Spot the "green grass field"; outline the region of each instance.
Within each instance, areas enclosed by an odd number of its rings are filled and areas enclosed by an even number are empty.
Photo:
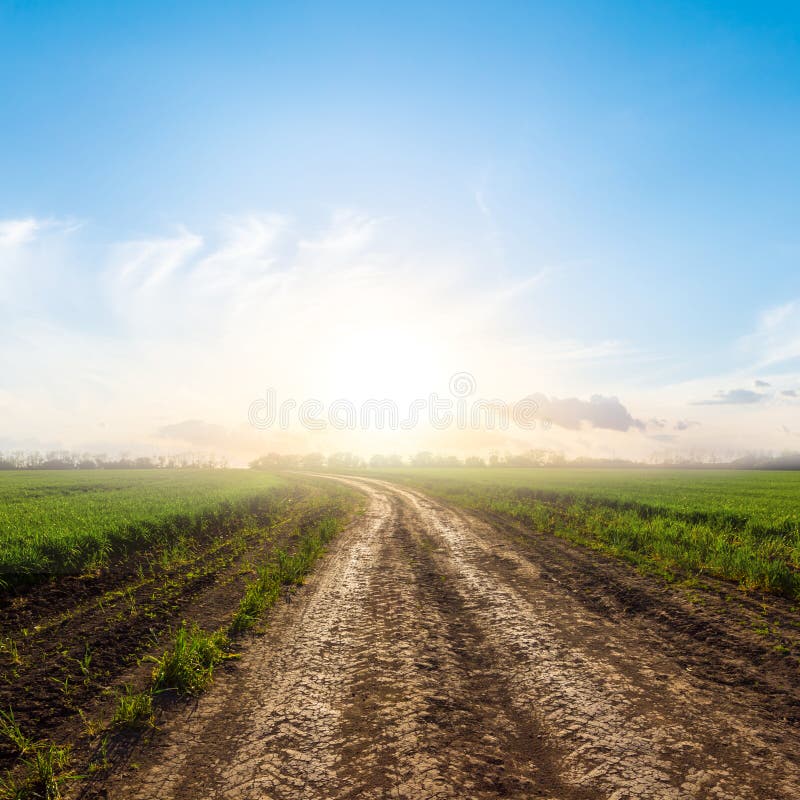
[[[232,525],[249,513],[253,502],[270,490],[289,485],[284,479],[267,473],[241,470],[94,470],[90,471],[0,471],[0,585],[22,580],[27,576],[77,571],[106,563],[114,554],[139,547],[174,544],[209,525]]]
[[[743,586],[800,598],[800,473],[716,470],[478,469],[442,469],[388,470],[370,474],[412,484],[465,507],[497,513],[518,520],[531,529],[548,532],[609,552],[667,576],[706,574],[739,582]],[[251,504],[268,491],[289,486],[285,479],[266,472],[237,470],[111,470],[0,472],[0,582],[12,583],[33,575],[81,571],[107,563],[116,554],[143,547],[174,545],[212,526],[236,526],[252,509]]]
[[[703,574],[733,580],[750,589],[760,589],[800,599],[800,472],[707,470],[498,469],[434,469],[380,471],[381,476],[418,487],[465,507],[497,513],[518,520],[531,529],[553,533],[577,542],[610,552],[667,577]]]
[[[203,691],[218,664],[235,656],[236,637],[257,626],[263,614],[303,580],[328,544],[358,509],[359,496],[339,483],[305,480],[255,470],[148,470],[73,470],[0,472],[0,604],[3,608],[0,640],[0,798],[58,797],[73,778],[70,748],[57,742],[92,740],[91,751],[104,753],[99,761],[83,750],[88,775],[96,764],[107,765],[105,747],[118,730],[154,725],[159,698]]]

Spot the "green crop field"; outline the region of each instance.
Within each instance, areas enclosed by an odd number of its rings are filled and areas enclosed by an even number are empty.
[[[800,472],[709,470],[497,469],[430,469],[383,470],[380,476],[411,484],[464,507],[496,513],[518,520],[531,529],[553,533],[583,544],[604,550],[668,577],[705,574],[738,582],[745,588],[760,589],[800,599]]]
[[[260,625],[266,611],[299,586],[335,535],[358,512],[359,495],[338,483],[257,470],[165,469],[24,470],[0,472],[0,696],[0,798],[63,797],[59,785],[76,777],[67,766],[75,751],[52,743],[53,731],[79,748],[86,735],[104,752],[100,763],[86,750],[81,757],[108,767],[104,748],[118,729],[151,725],[163,709],[158,698],[201,691],[210,682],[215,666],[233,656],[234,640]]]
[[[198,530],[210,524],[229,524],[248,513],[249,505],[268,491],[287,484],[283,479],[266,473],[240,470],[123,470],[55,471],[0,471],[0,585],[17,581],[31,575],[76,571],[105,563],[114,553],[138,547],[175,542],[189,532]]]
[[[552,533],[609,552],[664,575],[707,574],[792,597],[800,597],[800,472],[709,470],[489,469],[429,469],[385,470],[369,474],[409,483],[457,504],[510,517],[535,530]],[[248,513],[248,505],[269,490],[288,485],[284,478],[260,471],[227,470],[0,471],[0,580],[7,584],[31,575],[78,571],[106,563],[116,552],[177,542],[210,525],[235,524]]]

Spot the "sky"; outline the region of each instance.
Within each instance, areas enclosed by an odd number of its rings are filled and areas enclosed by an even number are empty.
[[[239,463],[263,452],[333,451],[477,454],[551,447],[574,457],[716,458],[800,450],[800,6],[795,3],[556,2],[358,3],[0,2],[0,450],[61,448],[104,453],[218,452]],[[329,409],[339,399],[360,413],[366,400],[391,400],[401,412],[433,395],[467,401],[533,402],[536,426],[419,422],[384,426],[332,422]],[[270,398],[309,407],[266,425]],[[458,374],[468,374],[469,396],[452,393]]]

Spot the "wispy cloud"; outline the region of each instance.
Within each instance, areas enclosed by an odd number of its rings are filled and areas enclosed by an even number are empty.
[[[49,230],[55,230],[68,233],[76,230],[82,226],[81,222],[73,220],[60,220],[49,218],[38,218],[31,216],[30,217],[0,220],[0,248],[10,248],[19,247],[33,242],[43,232]]]
[[[563,359],[580,361],[632,357],[640,355],[640,351],[625,342],[614,340],[604,340],[596,343],[566,342],[551,351],[552,357]]]
[[[156,432],[156,438],[164,440],[167,444],[196,451],[203,451],[221,454],[235,452],[256,455],[263,447],[264,443],[253,429],[243,425],[236,428],[232,428],[198,419],[189,419],[160,426]]]
[[[111,244],[101,263],[87,269],[83,252],[73,253],[68,258],[27,259],[21,274],[32,287],[56,267],[64,277],[60,305],[67,307],[78,297],[93,297],[89,315],[54,319],[44,292],[30,292],[24,318],[18,302],[11,306],[4,325],[15,343],[4,373],[9,390],[20,384],[48,387],[27,409],[18,404],[7,423],[18,430],[50,430],[75,437],[79,428],[89,432],[97,420],[114,418],[119,435],[145,440],[161,428],[160,442],[168,433],[225,439],[225,433],[214,428],[166,429],[175,420],[208,420],[207,425],[235,432],[251,401],[271,385],[285,397],[344,396],[359,392],[422,396],[444,384],[452,372],[465,366],[480,373],[479,346],[497,354],[490,329],[491,319],[481,314],[486,298],[478,291],[454,291],[453,274],[419,253],[385,249],[384,220],[344,211],[335,213],[323,229],[299,229],[294,221],[282,215],[252,214],[225,218],[216,230],[201,232],[178,226],[171,234]],[[504,314],[503,300],[497,300],[496,315]],[[97,263],[98,247],[87,251]]]
[[[693,420],[684,419],[676,421],[674,426],[674,430],[679,431],[685,431],[690,429],[694,427],[700,426],[701,423]]]
[[[186,262],[190,256],[197,252],[203,246],[203,238],[181,228],[174,237],[132,241],[118,246],[112,259],[114,263],[111,269],[115,279],[126,294],[132,292],[144,292],[158,288]]]
[[[207,446],[219,451],[223,442],[247,452],[278,444],[242,428],[249,403],[272,385],[282,398],[392,397],[400,403],[447,388],[448,376],[465,368],[476,375],[480,395],[515,400],[535,390],[554,426],[512,446],[548,446],[574,452],[628,452],[628,446],[645,458],[653,441],[694,443],[719,441],[723,433],[713,427],[713,412],[696,410],[697,421],[687,419],[687,397],[710,397],[698,405],[780,406],[792,422],[796,381],[757,369],[671,388],[680,403],[637,390],[633,365],[648,354],[621,340],[550,339],[543,330],[516,331],[506,322],[515,316],[535,319],[537,305],[548,300],[538,289],[549,269],[498,288],[496,281],[466,279],[462,253],[431,255],[398,240],[392,221],[342,209],[319,227],[304,226],[286,215],[253,213],[223,218],[216,227],[200,230],[178,225],[165,233],[104,246],[67,236],[72,226],[41,219],[0,228],[7,245],[3,258],[0,323],[8,346],[4,355],[4,419],[8,429],[77,447],[102,435],[104,444],[139,442],[143,450],[172,446]],[[296,450],[358,448],[358,441],[303,439],[308,433],[286,432]],[[401,442],[382,442],[386,449],[415,448],[414,437],[406,434]],[[786,325],[793,313],[786,309],[769,317],[770,325]],[[477,436],[459,439],[465,447],[486,444]],[[716,386],[754,386],[715,392]],[[780,404],[762,402],[769,397],[783,398]]]
[[[747,405],[761,402],[768,396],[764,394],[746,389],[739,388],[725,391],[721,390],[715,393],[712,399],[698,401],[694,401],[692,405]]]
[[[32,217],[21,219],[14,219],[0,220],[0,247],[12,247],[27,243],[33,239],[36,233],[42,226],[42,222]]]
[[[800,300],[794,300],[765,310],[760,317],[755,331],[740,340],[740,345],[744,352],[753,355],[756,368],[778,371],[784,366],[794,370],[800,367]]]

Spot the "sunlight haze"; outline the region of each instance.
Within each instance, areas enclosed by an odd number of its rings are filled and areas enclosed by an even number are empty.
[[[239,464],[265,452],[440,452],[464,456],[547,447],[573,456],[722,458],[800,450],[800,166],[796,157],[800,91],[800,14],[793,4],[568,3],[550,4],[406,4],[387,10],[371,4],[237,3],[234,15],[225,4],[0,3],[0,145],[0,320],[2,344],[0,451],[68,449],[108,453],[216,452]],[[462,371],[474,376],[476,397],[513,403],[531,395],[546,399],[535,430],[434,429],[423,421],[411,430],[256,429],[248,420],[249,406],[272,389],[279,400],[392,400],[401,410],[435,392],[446,397],[451,376]]]

